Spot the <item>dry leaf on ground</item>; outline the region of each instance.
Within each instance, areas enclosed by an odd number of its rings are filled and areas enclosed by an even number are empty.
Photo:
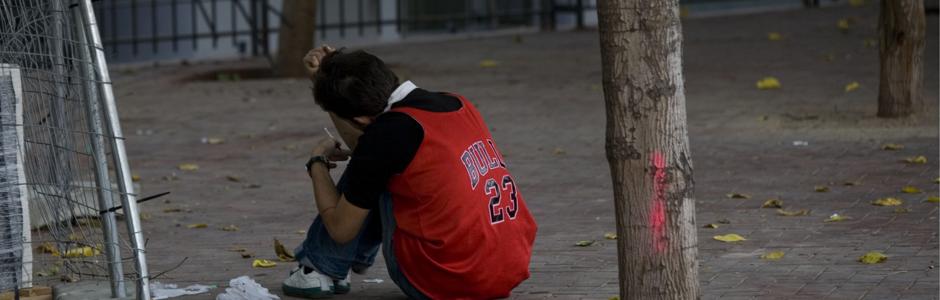
[[[931,196],[927,198],[928,199],[924,201],[926,202],[933,203],[940,203],[940,197],[936,196]]]
[[[778,260],[784,257],[785,253],[782,251],[772,251],[761,255],[761,258],[767,260]]]
[[[241,180],[241,178],[237,176],[231,175],[227,175],[226,178],[228,181],[235,182],[240,182]]]
[[[610,240],[616,240],[618,237],[616,233],[609,232],[604,234],[604,238]]]
[[[887,143],[887,144],[882,145],[881,149],[883,150],[890,151],[895,151],[904,149],[904,145],[900,144],[891,143]]]
[[[901,207],[897,207],[899,208],[895,208],[894,212],[897,213],[906,213],[910,212],[910,210],[909,208]]]
[[[255,259],[252,264],[252,267],[259,268],[269,268],[274,267],[278,264],[277,263],[269,260],[263,259]]]
[[[928,161],[926,157],[924,156],[915,156],[911,157],[907,157],[902,161],[911,164],[926,164]]]
[[[489,68],[498,66],[500,64],[498,61],[490,59],[485,59],[480,61],[479,66],[485,68]]]
[[[702,227],[707,228],[715,229],[719,228],[719,225],[718,224],[710,223],[712,224],[707,224],[704,226]]]
[[[789,211],[782,209],[778,209],[777,211],[779,215],[784,216],[792,217],[795,216],[804,216],[809,215],[810,211],[811,210],[803,209],[799,210]]]
[[[220,229],[224,231],[228,231],[232,232],[240,230],[239,229],[236,225],[232,224],[221,228]]]
[[[922,192],[919,188],[912,186],[904,186],[901,190],[901,192],[911,194],[921,193]]]
[[[872,202],[873,205],[880,206],[897,206],[903,204],[903,201],[899,199],[891,197],[886,197],[888,198],[884,198],[878,199]]]
[[[848,19],[842,18],[844,19],[839,19],[837,22],[837,28],[844,31],[844,30],[848,30],[850,28],[850,24]]]
[[[289,252],[287,251],[285,246],[277,239],[275,237],[274,242],[274,250],[278,258],[282,261],[288,262],[290,261],[294,261],[295,259],[293,255]]]
[[[55,245],[50,242],[45,242],[36,247],[36,249],[41,253],[45,253],[50,254],[54,256],[60,256],[60,252],[58,250],[55,246]]]
[[[582,241],[577,241],[579,242],[575,243],[575,246],[582,247],[586,247],[591,246],[595,244],[595,241],[593,240],[584,240]]]
[[[815,186],[814,189],[815,192],[829,192],[830,190],[831,189],[827,186],[821,185],[817,186]]]
[[[750,195],[741,193],[729,193],[725,195],[729,198],[736,199],[750,199]]]
[[[768,40],[773,41],[778,41],[783,39],[783,37],[780,33],[776,32],[769,32],[767,35]]]
[[[884,262],[888,257],[883,254],[883,253],[876,251],[872,251],[867,253],[859,258],[859,262],[861,262],[864,264],[875,264]]]
[[[186,227],[192,229],[196,229],[207,228],[208,226],[208,224],[202,223],[197,223],[195,224],[191,224]]]
[[[747,240],[745,238],[737,234],[731,233],[732,234],[718,235],[714,236],[713,239],[720,241],[729,243],[734,242],[738,242]]]
[[[832,214],[823,222],[838,222],[850,219],[849,217],[843,216],[839,214]]]
[[[859,181],[847,181],[842,184],[845,186],[857,186],[861,184]]]
[[[861,85],[857,82],[854,82],[854,81],[847,84],[846,85],[844,89],[845,92],[850,92],[855,90],[859,88],[860,86]]]
[[[761,207],[764,208],[782,208],[783,206],[783,201],[778,199],[770,199],[766,201],[765,201]]]
[[[184,171],[194,171],[199,169],[199,166],[196,164],[189,163],[186,163],[178,165],[178,169]]]
[[[758,81],[757,80],[756,86],[757,88],[762,90],[771,89],[777,89],[781,88],[781,85],[778,79],[774,77],[765,77]]]
[[[89,257],[99,255],[100,251],[96,249],[89,246],[80,247],[76,248],[68,249],[64,252],[63,256],[67,258],[85,257]]]

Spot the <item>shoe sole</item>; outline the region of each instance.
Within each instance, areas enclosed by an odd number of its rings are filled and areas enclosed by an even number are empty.
[[[325,291],[320,288],[309,288],[305,289],[301,288],[297,288],[285,285],[282,285],[282,290],[286,296],[298,297],[312,299],[318,299],[329,298],[335,294],[331,291]]]
[[[338,295],[345,294],[349,293],[351,290],[351,286],[344,286],[338,285],[334,283],[334,289],[333,293]]]

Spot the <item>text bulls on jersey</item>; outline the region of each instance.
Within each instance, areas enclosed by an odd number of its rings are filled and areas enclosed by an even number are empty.
[[[486,175],[490,170],[498,168],[505,168],[506,166],[502,157],[496,148],[495,145],[491,139],[486,139],[485,142],[481,140],[473,143],[467,147],[460,157],[460,159],[465,166],[472,189],[475,190],[479,182],[481,177]]]

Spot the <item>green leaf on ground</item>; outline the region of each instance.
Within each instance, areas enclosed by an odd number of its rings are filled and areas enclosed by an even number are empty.
[[[761,257],[762,259],[774,261],[783,258],[785,254],[783,251],[773,251],[763,254]]]
[[[744,241],[746,240],[745,238],[737,234],[731,233],[732,234],[718,235],[712,237],[716,240],[728,243]]]
[[[888,257],[883,254],[883,253],[876,251],[871,251],[860,257],[858,260],[864,264],[875,264],[884,262]]]

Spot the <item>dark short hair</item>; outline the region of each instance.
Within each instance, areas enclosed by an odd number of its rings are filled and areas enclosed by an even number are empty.
[[[361,50],[346,53],[341,49],[326,55],[323,59],[315,76],[314,91],[314,97],[317,104],[327,111],[332,112],[341,117],[349,119],[359,116],[374,116],[382,113],[387,105],[389,97],[399,84],[397,76],[378,57]]]

